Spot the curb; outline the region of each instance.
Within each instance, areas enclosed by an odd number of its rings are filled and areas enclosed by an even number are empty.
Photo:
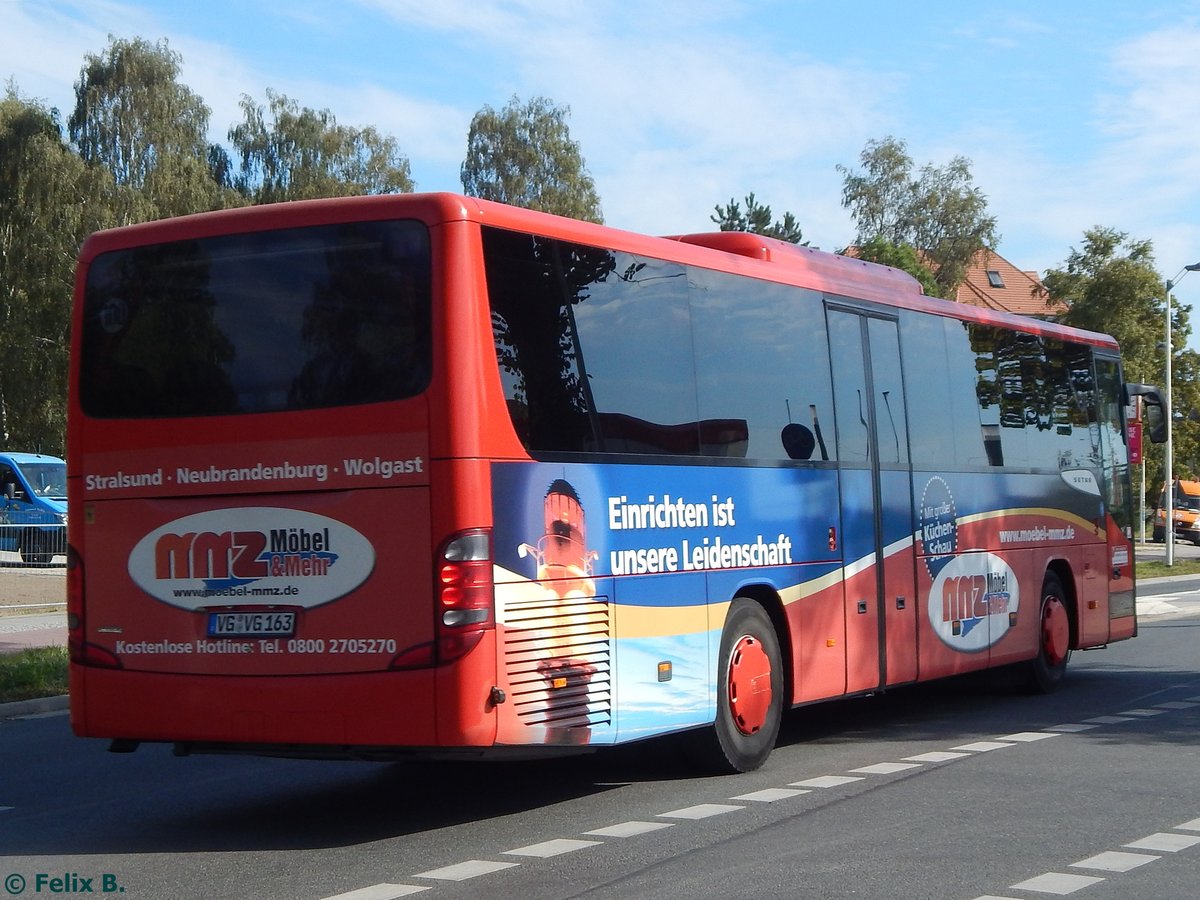
[[[66,710],[69,706],[69,695],[64,695],[5,703],[0,703],[0,719],[56,712]]]

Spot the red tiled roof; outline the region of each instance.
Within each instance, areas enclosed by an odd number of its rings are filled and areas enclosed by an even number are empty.
[[[978,252],[973,259],[964,281],[959,287],[954,299],[960,302],[992,309],[1045,318],[1052,318],[1061,315],[1066,309],[1060,302],[1047,306],[1048,295],[1036,272],[1022,271],[994,251],[985,249]],[[1003,287],[992,286],[988,272],[996,272],[1003,283]]]

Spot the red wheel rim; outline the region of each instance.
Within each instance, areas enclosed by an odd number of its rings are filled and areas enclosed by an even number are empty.
[[[1049,596],[1044,599],[1042,618],[1042,644],[1045,656],[1051,665],[1058,665],[1064,661],[1069,651],[1070,632],[1068,615],[1062,601],[1054,596]]]
[[[751,735],[759,731],[766,722],[772,701],[771,662],[760,641],[752,635],[745,635],[740,638],[730,654],[728,680],[728,695],[730,710],[735,725],[742,734]]]

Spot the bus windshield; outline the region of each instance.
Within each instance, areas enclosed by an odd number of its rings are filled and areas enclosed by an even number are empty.
[[[213,237],[133,248],[100,255],[90,267],[84,302],[81,404],[88,414],[100,418],[153,418],[301,410],[399,399],[423,392],[430,374],[430,257],[426,226],[412,221],[366,222]]]

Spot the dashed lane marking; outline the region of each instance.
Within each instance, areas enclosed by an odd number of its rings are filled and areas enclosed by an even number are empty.
[[[913,762],[900,763],[898,762],[886,762],[857,768],[850,770],[853,773],[883,775],[892,774],[921,767],[919,763]]]
[[[972,754],[963,752],[935,751],[931,751],[922,754],[906,757],[903,759],[910,761],[922,763],[926,762],[935,763],[946,762],[967,757]]]
[[[1167,852],[1175,852],[1192,847],[1200,842],[1200,837],[1159,832],[1142,839],[1122,845],[1126,848]],[[1185,828],[1189,823],[1185,823],[1181,828]]]
[[[657,830],[672,827],[676,823],[631,821],[584,832],[584,834],[605,837],[612,837],[623,838],[637,836]]]
[[[1059,895],[1067,895],[1105,880],[1101,877],[1050,872],[1010,886],[1013,890],[1022,890]]]
[[[517,867],[518,863],[483,860],[468,860],[463,862],[416,874],[415,877],[444,881],[462,881],[510,868]]]
[[[599,841],[591,841],[572,839],[554,839],[503,852],[506,855],[513,855],[540,858],[548,858],[603,844]]]
[[[736,801],[769,803],[790,799],[820,789],[837,787],[865,780],[863,776],[894,774],[920,767],[920,763],[941,763],[1066,734],[1083,732],[1103,725],[1118,724],[1159,715],[1169,710],[1191,709],[1200,705],[1200,696],[1157,704],[1152,708],[1128,710],[1118,715],[1098,716],[1081,723],[1064,723],[1036,731],[1024,731],[960,745],[945,751],[932,751],[904,758],[906,762],[883,762],[853,769],[851,775],[825,775],[790,783],[788,788],[768,788],[729,798]],[[1057,872],[1049,872],[1010,886],[1015,890],[1060,895],[1066,895],[1105,880],[1101,877]],[[443,881],[463,881],[515,867],[519,863],[474,859],[416,874],[412,877]],[[1151,854],[1110,851],[1073,863],[1070,867],[1122,873],[1163,857]],[[557,838],[503,852],[508,855],[536,858],[548,858],[602,844],[602,841]],[[391,900],[428,890],[429,886],[382,883],[329,897],[324,900]],[[1159,832],[1122,846],[1130,850],[1174,852],[1200,844],[1200,836]],[[644,822],[635,820],[586,831],[583,835],[593,837],[628,838],[671,827],[675,822]],[[657,818],[700,820],[746,808],[740,805],[705,803],[657,814]],[[1174,830],[1200,832],[1200,817],[1176,826]],[[987,894],[974,900],[1014,900]],[[0,813],[13,808],[0,806]]]
[[[431,886],[423,886],[383,883],[328,897],[324,900],[394,900],[398,898],[429,890]]]
[[[1122,873],[1127,872],[1146,864],[1161,859],[1161,856],[1144,854],[1128,853],[1117,851],[1107,851],[1072,864],[1071,868],[1080,868]]]
[[[1059,736],[1059,734],[1054,732],[1045,731],[1043,732],[1022,732],[996,737],[996,741],[1025,743],[1026,742],[1035,742],[1041,740]]]
[[[1015,746],[1015,744],[998,741],[979,741],[954,747],[952,749],[957,751],[984,752]]]
[[[701,804],[657,815],[663,818],[676,818],[694,820],[702,819],[743,809],[745,807],[725,804]]]
[[[809,793],[811,791],[782,788],[769,788],[729,798],[733,800],[764,802],[773,802],[794,797],[803,794]]]
[[[325,900],[391,900],[412,894],[418,894],[431,888],[426,884],[391,884],[384,882],[367,888],[361,888],[332,896],[326,896]]]
[[[839,786],[858,781],[865,780],[861,777],[847,776],[840,776],[826,775],[789,783],[792,787],[825,789]]]

